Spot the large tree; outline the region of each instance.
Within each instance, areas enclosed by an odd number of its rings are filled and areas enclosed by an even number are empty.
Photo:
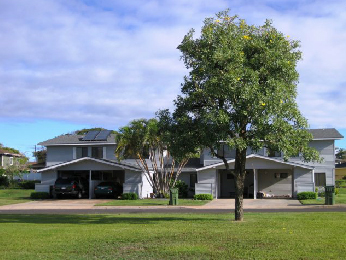
[[[178,48],[182,53],[182,58],[189,72],[182,85],[182,93],[175,101],[176,108],[173,114],[172,124],[177,128],[185,129],[190,139],[189,143],[182,139],[184,153],[197,147],[209,147],[211,153],[223,161],[226,169],[230,170],[226,157],[213,152],[224,143],[235,150],[235,167],[234,171],[236,196],[235,203],[235,220],[243,220],[243,198],[244,180],[246,175],[245,166],[248,147],[255,151],[264,146],[273,151],[282,151],[286,159],[299,153],[305,161],[318,160],[318,153],[307,145],[313,136],[306,130],[308,126],[307,121],[301,114],[296,103],[298,76],[296,66],[301,57],[299,49],[299,42],[292,40],[273,27],[271,21],[267,20],[262,26],[250,25],[236,16],[228,16],[228,10],[217,14],[215,18],[206,18],[200,36],[195,39],[193,29],[186,35]]]
[[[169,140],[171,140],[170,136],[169,125],[156,119],[140,119],[131,121],[127,126],[120,128],[118,133],[116,136],[117,147],[115,152],[118,159],[135,159],[138,165],[144,173],[149,183],[153,188],[158,197],[162,197],[169,192],[169,188],[174,186],[183,168],[191,155],[187,154],[179,153],[180,157],[172,158],[169,148],[172,147]]]

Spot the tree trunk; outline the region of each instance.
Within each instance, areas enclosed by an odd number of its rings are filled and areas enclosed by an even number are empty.
[[[238,221],[243,221],[243,199],[244,183],[246,175],[245,167],[246,161],[246,149],[241,150],[237,149],[236,148],[235,169],[235,192],[235,220]]]

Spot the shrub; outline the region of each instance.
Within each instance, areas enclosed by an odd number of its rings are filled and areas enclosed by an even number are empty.
[[[336,188],[339,188],[346,187],[346,180],[336,180],[335,183]]]
[[[50,197],[49,193],[45,192],[32,192],[30,196],[31,199],[49,199]]]
[[[8,187],[9,185],[9,181],[7,177],[8,176],[0,176],[0,186]]]
[[[178,194],[179,198],[186,198],[188,194],[188,186],[184,181],[178,180],[175,184],[174,188],[178,188],[179,196]]]
[[[123,193],[122,195],[122,199],[125,200],[136,200],[138,199],[138,195],[135,193]]]
[[[319,192],[318,195],[318,197],[325,197],[325,192],[323,191],[324,192]]]
[[[338,195],[339,193],[339,188],[335,188],[335,195]]]
[[[213,198],[212,194],[198,194],[194,195],[194,200],[213,200]]]
[[[21,181],[23,182],[18,182],[19,187],[23,189],[35,189],[35,183],[40,183],[40,181]]]
[[[315,192],[301,192],[297,194],[298,201],[299,200],[304,200],[313,199],[317,199],[317,193]]]

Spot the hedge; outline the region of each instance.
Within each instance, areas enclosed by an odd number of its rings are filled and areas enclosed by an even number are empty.
[[[194,195],[194,200],[213,200],[213,198],[212,194],[198,194]]]
[[[138,199],[138,195],[135,193],[123,193],[122,195],[122,199],[125,200],[136,200]]]
[[[50,197],[49,193],[45,192],[32,192],[30,196],[31,199],[49,199]]]
[[[301,192],[297,194],[298,201],[299,200],[304,200],[313,199],[317,199],[317,193],[315,192]]]
[[[22,182],[18,182],[18,186],[23,189],[35,189],[35,185],[36,183],[40,183],[42,181],[20,181]]]

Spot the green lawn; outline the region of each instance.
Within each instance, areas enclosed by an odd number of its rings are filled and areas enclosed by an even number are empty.
[[[339,194],[335,196],[335,204],[346,204],[346,188],[339,188]],[[318,205],[325,204],[325,199],[323,196],[322,198],[318,198],[315,200],[301,200],[300,202],[305,205]]]
[[[0,206],[5,205],[20,203],[31,201],[30,196],[31,193],[35,191],[34,190],[14,189],[7,189],[1,190],[0,188]]]
[[[291,259],[344,259],[346,254],[346,241],[345,230],[341,227],[346,221],[346,213],[247,213],[243,223],[231,221],[235,216],[228,214],[125,214],[103,215],[0,215],[0,245],[1,259]]]
[[[114,200],[104,203],[96,204],[96,206],[166,206],[170,203],[168,199],[141,199],[139,200]],[[178,201],[178,205],[181,206],[199,206],[204,205],[211,201],[206,201],[187,199],[179,199]]]

